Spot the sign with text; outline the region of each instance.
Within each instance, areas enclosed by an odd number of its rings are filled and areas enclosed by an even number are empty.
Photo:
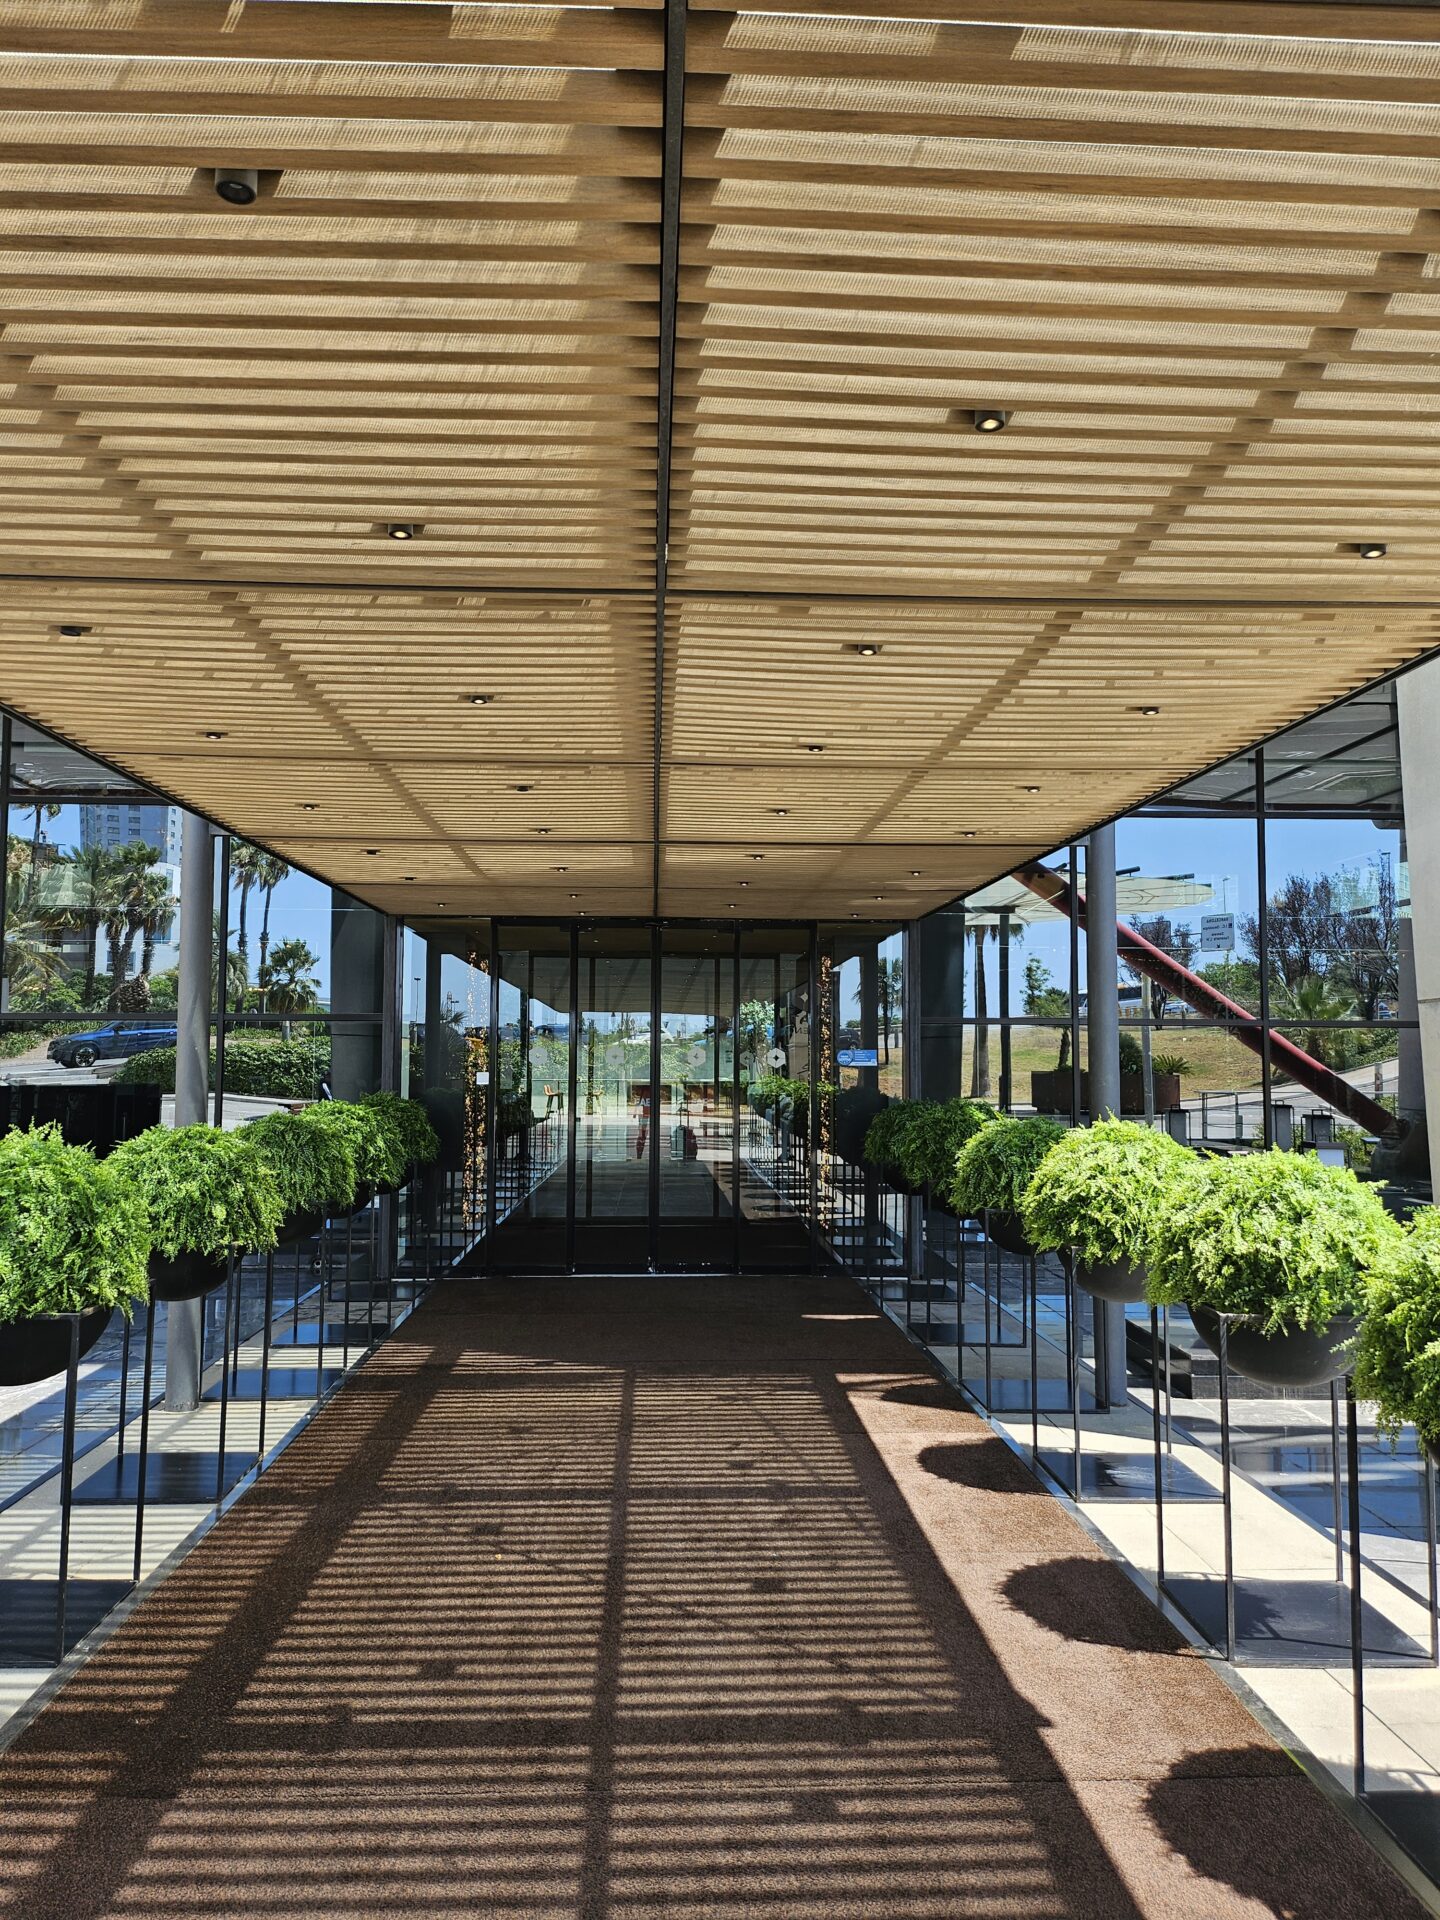
[[[1200,916],[1200,948],[1203,953],[1225,953],[1234,951],[1236,944],[1236,916],[1232,913],[1214,913]]]
[[[840,1067],[866,1068],[878,1067],[878,1049],[847,1048],[838,1050],[836,1055],[837,1063]]]

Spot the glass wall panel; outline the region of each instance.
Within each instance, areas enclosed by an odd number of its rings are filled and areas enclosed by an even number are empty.
[[[734,929],[661,929],[660,1008],[659,1266],[731,1270],[737,1263],[736,1156],[736,1066],[734,1040],[736,973]]]
[[[649,1263],[652,1167],[657,1120],[651,1067],[653,934],[648,925],[581,928],[578,937],[578,1005],[574,1262],[581,1271],[620,1272],[642,1269]]]
[[[492,1263],[562,1271],[568,1264],[571,972],[570,933],[567,927],[502,923],[498,953],[496,1082],[493,1110],[496,1143],[493,1164],[495,1239],[490,1255]]]
[[[811,938],[805,929],[746,928],[741,931],[739,1047],[742,1112],[740,1264],[747,1271],[808,1267],[811,1257],[810,1097],[814,1056],[811,1010]]]

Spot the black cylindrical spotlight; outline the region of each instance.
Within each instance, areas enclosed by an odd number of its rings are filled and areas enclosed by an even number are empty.
[[[1011,416],[1008,411],[989,407],[974,410],[973,423],[976,430],[983,433],[992,433],[1005,429]]]
[[[386,535],[393,540],[402,541],[409,541],[417,538],[421,528],[415,523],[388,523],[385,529]]]
[[[259,178],[258,170],[251,168],[215,168],[214,173],[214,189],[218,197],[231,206],[251,206],[258,197]]]
[[[1386,557],[1387,548],[1384,543],[1369,541],[1361,544],[1358,548],[1360,557],[1370,560]]]

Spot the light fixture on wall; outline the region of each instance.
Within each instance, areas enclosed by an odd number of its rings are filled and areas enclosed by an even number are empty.
[[[961,837],[967,839],[971,839],[976,837],[976,830],[964,830]]]
[[[211,729],[204,732],[203,737],[208,740],[215,741],[223,740],[227,734],[222,730]]]
[[[531,783],[516,783],[512,785],[512,790],[518,793],[527,793],[533,790]]]
[[[881,647],[878,643],[870,642],[862,642],[854,645],[853,650],[859,657],[874,657],[881,651]]]
[[[777,807],[772,809],[773,814],[779,817],[787,817],[790,810],[786,807]]]
[[[378,857],[381,849],[375,848],[366,848],[364,851],[367,857]]]
[[[419,523],[387,523],[385,529],[386,537],[398,541],[409,541],[417,538],[421,530]]]
[[[1038,785],[1028,785],[1023,790],[1028,794],[1033,795],[1038,794],[1041,790]]]
[[[1158,705],[1143,705],[1138,710],[1139,714],[1144,717],[1159,717],[1161,710]]]
[[[537,827],[535,831],[538,837],[548,837],[552,831],[547,827]]]
[[[807,743],[806,750],[811,753],[822,753],[825,749],[823,744],[817,743]]]
[[[58,627],[59,636],[68,638],[81,637],[89,634],[92,630],[91,626],[78,624],[63,624]]]
[[[469,705],[478,707],[487,705],[491,703],[493,696],[483,693],[473,693],[465,697]]]
[[[1385,544],[1380,542],[1370,541],[1359,544],[1358,550],[1359,556],[1368,560],[1378,559],[1386,556],[1387,548]]]
[[[301,803],[301,810],[312,813],[318,810],[318,803]]]
[[[1004,429],[1009,423],[1010,415],[1008,411],[990,407],[975,409],[973,416],[973,423],[976,431],[984,433],[993,433]]]
[[[259,178],[258,169],[218,167],[214,169],[213,181],[214,191],[226,204],[239,207],[253,205],[258,196]]]

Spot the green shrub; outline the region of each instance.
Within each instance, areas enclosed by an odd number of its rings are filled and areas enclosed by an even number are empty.
[[[1155,1074],[1162,1074],[1180,1078],[1188,1077],[1192,1072],[1192,1064],[1189,1056],[1183,1053],[1160,1052],[1152,1054],[1152,1069]]]
[[[897,1140],[898,1166],[911,1185],[942,1190],[953,1177],[959,1151],[981,1128],[997,1118],[994,1108],[957,1097],[947,1102],[911,1102],[907,1124],[901,1129]]]
[[[423,1106],[418,1102],[390,1092],[374,1092],[361,1096],[357,1104],[374,1112],[390,1135],[407,1168],[430,1164],[438,1157],[440,1149],[439,1139]]]
[[[284,1215],[315,1213],[353,1205],[357,1180],[355,1156],[351,1140],[342,1128],[312,1125],[306,1112],[279,1110],[248,1123],[243,1136],[254,1144],[271,1166]]]
[[[1080,1259],[1089,1266],[1120,1264],[1135,1267],[1145,1264],[1147,1239],[1159,1212],[1168,1204],[1175,1183],[1191,1176],[1200,1163],[1197,1155],[1164,1133],[1133,1122],[1108,1118],[1069,1131],[1048,1149],[1026,1190],[1021,1211],[1026,1238],[1038,1249],[1074,1247]]]
[[[1264,1332],[1326,1325],[1336,1314],[1359,1311],[1364,1302],[1366,1274],[1399,1233],[1376,1195],[1347,1169],[1322,1165],[1314,1156],[1275,1149],[1228,1159],[1202,1160],[1194,1178],[1176,1185],[1156,1220],[1148,1251],[1149,1296],[1155,1304],[1181,1304],[1246,1316]]]
[[[42,1314],[120,1306],[128,1314],[134,1301],[148,1298],[147,1266],[149,1235],[141,1199],[113,1172],[113,1161],[98,1162],[88,1148],[66,1144],[54,1125],[10,1131],[0,1138],[0,1322]]]
[[[329,1039],[299,1040],[240,1038],[227,1038],[225,1054],[227,1093],[292,1100],[315,1100],[332,1067]],[[175,1047],[149,1049],[126,1060],[113,1077],[120,1084],[158,1085],[162,1092],[175,1092],[176,1052]],[[212,1046],[209,1066],[211,1089],[215,1085],[216,1053]]]
[[[893,1100],[874,1115],[866,1132],[862,1154],[865,1161],[883,1171],[891,1173],[899,1173],[899,1138],[909,1119],[915,1102]]]
[[[302,1117],[308,1124],[332,1129],[348,1142],[353,1156],[358,1181],[364,1185],[395,1186],[403,1179],[406,1168],[392,1134],[388,1133],[373,1109],[355,1103],[331,1100],[318,1102],[306,1109]]]
[[[1423,1442],[1432,1448],[1440,1444],[1440,1211],[1429,1207],[1418,1212],[1409,1228],[1382,1251],[1369,1274],[1367,1310],[1355,1365],[1356,1396],[1377,1402],[1379,1426],[1394,1439],[1404,1421],[1413,1421]]]
[[[205,1124],[177,1128],[153,1127],[114,1148],[107,1163],[119,1179],[141,1199],[148,1221],[151,1244],[168,1259],[186,1252],[217,1260],[233,1250],[258,1251],[274,1246],[284,1211],[273,1166],[247,1132],[228,1132]]]
[[[951,1188],[951,1200],[956,1212],[963,1217],[977,1216],[987,1209],[998,1213],[1019,1214],[1026,1187],[1048,1149],[1067,1132],[1059,1122],[1040,1116],[1021,1118],[998,1117],[975,1134],[958,1153]]]

